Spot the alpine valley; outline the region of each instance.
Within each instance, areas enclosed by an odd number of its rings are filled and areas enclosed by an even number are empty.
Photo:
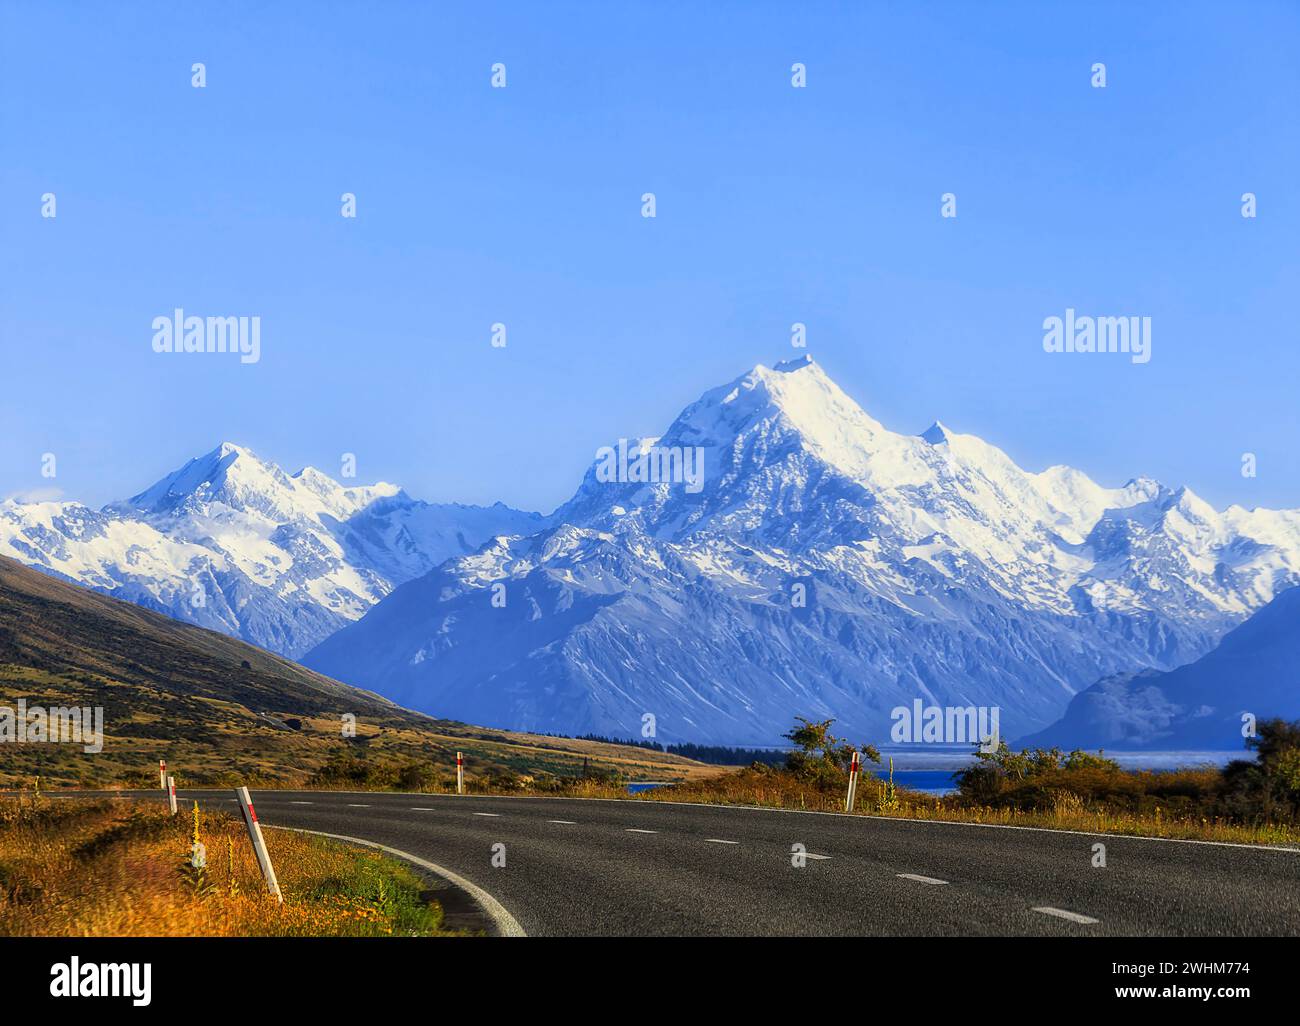
[[[652,717],[659,741],[774,744],[796,716],[837,719],[836,731],[859,741],[885,741],[897,706],[997,706],[1003,737],[1014,738],[1056,722],[1076,695],[1105,677],[1171,670],[1200,659],[1227,633],[1300,579],[1300,511],[1216,510],[1189,491],[1142,478],[1108,489],[1068,466],[1028,473],[995,446],[937,423],[919,435],[894,434],[872,418],[807,357],[745,374],[693,402],[658,439],[639,440],[640,451],[703,456],[702,488],[671,480],[609,480],[595,461],[572,498],[543,522],[504,510],[483,547],[429,567],[446,550],[419,544],[403,513],[364,533],[367,568],[399,586],[357,619],[384,586],[332,585],[334,623],[352,621],[305,654],[307,666],[412,708],[466,721],[536,731],[637,737]],[[366,497],[357,492],[332,519],[342,526],[372,522]],[[154,511],[166,494],[193,491],[203,470],[132,505]],[[336,544],[353,531],[326,530]]]

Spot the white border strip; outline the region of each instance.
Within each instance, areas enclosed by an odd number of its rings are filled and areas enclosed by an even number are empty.
[[[267,828],[315,835],[378,849],[430,871],[470,894],[494,925],[500,937],[527,937],[526,933],[516,919],[490,894],[472,882],[445,868],[401,850],[360,838],[301,828],[265,824]]]

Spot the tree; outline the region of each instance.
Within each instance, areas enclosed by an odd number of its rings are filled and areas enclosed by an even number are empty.
[[[1255,761],[1236,760],[1228,764],[1223,771],[1226,804],[1233,813],[1247,817],[1262,815],[1267,818],[1283,818],[1300,819],[1300,721],[1290,722],[1280,719],[1258,722],[1256,735],[1246,740],[1246,747],[1256,753]]]
[[[855,747],[829,732],[834,719],[814,722],[797,716],[795,726],[783,736],[797,747],[786,756],[786,770],[800,777],[825,787],[837,787],[843,784],[843,775],[847,771]],[[856,748],[863,757],[874,763],[880,764],[880,752],[872,745],[860,745]]]

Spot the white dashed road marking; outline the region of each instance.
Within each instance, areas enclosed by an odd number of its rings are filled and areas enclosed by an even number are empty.
[[[434,809],[426,807],[411,807],[411,811],[435,811]]]
[[[626,828],[626,832],[631,832],[647,834],[655,834],[659,832],[657,831],[644,829],[634,828]]]
[[[895,875],[900,878],[930,885],[946,885],[948,881],[912,874],[901,873]]]
[[[575,821],[557,820],[548,820],[549,823],[567,825],[576,825]]]
[[[291,804],[304,805],[310,805],[315,803],[304,801],[291,801]]]
[[[805,852],[804,857],[809,859],[820,860],[828,860],[832,858],[831,856],[809,852]]]
[[[738,845],[739,841],[728,840],[713,838],[706,838],[706,843],[713,843],[733,845]]]
[[[486,817],[499,818],[499,814],[484,812],[474,812],[473,815],[477,816]]]
[[[371,806],[364,804],[353,804],[349,803],[347,807],[360,808],[367,808]]]
[[[1076,913],[1051,907],[1034,907],[1033,911],[1053,916],[1077,923],[1084,924],[1097,924],[1099,920]]]

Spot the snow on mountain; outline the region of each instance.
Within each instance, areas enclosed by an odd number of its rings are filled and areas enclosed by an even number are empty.
[[[497,506],[430,505],[413,499],[391,484],[347,488],[310,466],[291,476],[243,447],[225,442],[130,499],[96,510],[75,502],[0,502],[0,552],[44,571],[291,656],[298,656],[339,628],[356,619],[399,584],[423,574],[450,557],[471,552],[496,534],[532,533],[546,523],[539,515]]]
[[[1300,587],[1283,592],[1224,637],[1218,646],[1196,661],[1167,672],[1150,670],[1107,677],[1074,697],[1061,721],[1023,740],[1025,745],[1120,749],[1205,750],[1240,750],[1243,745],[1243,716],[1253,716],[1256,722],[1269,718],[1300,719]]]
[[[1219,514],[1186,489],[1171,491],[1145,478],[1107,489],[1070,467],[1027,473],[995,446],[937,423],[920,436],[893,433],[868,415],[808,358],[754,370],[691,403],[660,437],[632,444],[629,459],[648,447],[703,452],[703,486],[694,491],[679,481],[609,480],[599,459],[545,529],[533,535],[500,539],[410,582],[306,656],[307,665],[412,707],[470,721],[524,729],[639,736],[649,713],[662,740],[773,743],[795,715],[833,717],[856,738],[887,737],[890,709],[917,699],[941,705],[998,705],[1004,737],[1043,727],[1060,715],[1074,694],[1107,674],[1176,667],[1205,653],[1222,634],[1300,577],[1300,514],[1232,509]]]

